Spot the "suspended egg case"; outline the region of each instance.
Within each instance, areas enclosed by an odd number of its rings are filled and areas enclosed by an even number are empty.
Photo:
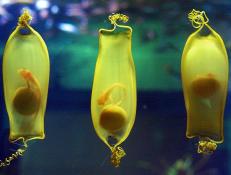
[[[48,51],[45,43],[42,38],[28,23],[32,19],[29,13],[26,9],[19,19],[18,25],[9,38],[5,47],[3,58],[3,75],[4,93],[5,101],[10,123],[10,133],[9,140],[13,142],[20,140],[26,141],[34,139],[44,139],[45,136],[44,131],[44,118],[46,107],[48,88],[50,67]]]
[[[223,128],[224,125],[223,118],[226,100],[228,83],[228,77],[229,69],[228,58],[223,41],[219,34],[214,31],[208,24],[208,19],[204,11],[201,12],[194,10],[188,16],[193,26],[197,30],[189,36],[184,48],[181,63],[181,71],[185,103],[187,114],[187,128],[186,135],[188,138],[199,137],[198,149],[198,153],[209,154],[216,150],[217,143],[222,143],[224,139]]]
[[[127,16],[120,14],[115,14],[108,17],[114,26],[114,28],[110,30],[104,29],[99,29],[99,50],[95,70],[91,101],[91,107],[92,119],[95,130],[100,139],[109,147],[112,152],[111,159],[111,163],[116,167],[118,167],[120,163],[120,159],[126,154],[120,145],[128,136],[134,124],[136,111],[136,86],[135,67],[133,61],[131,49],[132,30],[131,27],[117,24],[117,19],[123,22],[127,22],[128,18]]]

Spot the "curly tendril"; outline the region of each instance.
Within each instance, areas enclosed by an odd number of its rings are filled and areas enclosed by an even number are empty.
[[[27,9],[24,9],[22,14],[19,18],[18,21],[18,25],[24,27],[26,27],[32,19],[32,17]]]
[[[188,19],[191,21],[192,25],[194,28],[198,28],[202,27],[209,22],[209,20],[204,11],[201,11],[201,12],[194,9],[188,14]]]
[[[119,167],[121,159],[121,158],[125,156],[126,154],[122,147],[118,146],[112,149],[111,162],[114,167]]]
[[[217,144],[212,140],[208,138],[200,138],[198,146],[198,153],[205,154],[211,154],[216,150],[217,146]]]
[[[120,21],[124,23],[128,22],[129,18],[129,17],[123,14],[117,13],[115,14],[113,14],[108,17],[109,21],[110,19],[111,24],[116,25],[117,25],[117,21]]]
[[[4,159],[5,160],[0,160],[0,167],[5,167],[10,165],[12,161],[16,159],[20,156],[24,156],[23,155],[26,150],[28,146],[24,140],[23,143],[23,147],[25,148],[20,148],[18,149],[13,153],[9,156]]]

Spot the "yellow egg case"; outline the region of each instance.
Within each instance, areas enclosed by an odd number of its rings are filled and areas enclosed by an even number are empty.
[[[112,152],[111,161],[114,166],[118,167],[120,163],[120,160],[125,154],[124,150],[119,146],[128,136],[134,124],[136,112],[136,102],[137,98],[136,93],[136,82],[135,67],[133,61],[131,49],[132,29],[131,27],[117,24],[116,21],[120,20],[127,23],[128,17],[121,14],[115,14],[108,17],[114,26],[114,28],[110,30],[104,29],[99,29],[99,50],[96,64],[92,91],[91,104],[91,111],[93,124],[96,132],[100,139],[109,147]],[[110,143],[110,138],[114,139],[114,144]]]
[[[10,124],[10,132],[9,141],[14,142],[21,139],[25,144],[28,140],[37,139],[44,139],[45,136],[44,131],[44,118],[46,107],[49,79],[50,67],[48,51],[45,43],[42,37],[27,23],[32,19],[29,13],[26,9],[19,19],[18,25],[9,38],[6,44],[3,56],[3,74],[4,96]],[[27,32],[23,34],[23,30]]]
[[[227,53],[222,39],[219,34],[214,31],[208,24],[209,21],[204,11],[201,12],[194,10],[188,16],[193,26],[197,30],[189,36],[185,45],[181,62],[181,72],[184,96],[187,115],[187,128],[186,135],[188,138],[199,137],[198,149],[198,153],[211,154],[216,148],[218,143],[222,143],[224,139],[223,128],[223,118],[226,100],[228,83],[229,66]]]

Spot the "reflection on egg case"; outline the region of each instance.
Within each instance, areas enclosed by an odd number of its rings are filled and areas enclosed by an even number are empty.
[[[208,25],[209,20],[204,11],[200,12],[193,9],[189,14],[188,17],[191,22],[193,27],[197,29],[195,32],[190,35],[185,45],[182,57],[181,66],[181,71],[184,95],[186,109],[187,111],[187,129],[186,136],[189,138],[198,137],[199,139],[197,153],[210,154],[214,152],[217,147],[217,143],[222,143],[224,138],[223,131],[223,116],[227,93],[228,77],[228,58],[222,38]]]
[[[50,64],[48,51],[45,43],[40,35],[31,27],[29,23],[32,18],[28,10],[24,10],[22,14],[19,18],[17,27],[10,36],[6,44],[3,56],[3,75],[4,95],[7,111],[9,117],[10,129],[9,141],[14,144],[20,145],[22,148],[17,149],[14,153],[2,160],[0,160],[0,167],[4,167],[10,165],[11,161],[23,155],[28,146],[27,141],[35,139],[45,139],[44,126],[44,117],[46,105],[48,89]],[[26,30],[26,34],[22,33]]]
[[[108,146],[111,151],[111,162],[114,167],[119,167],[121,159],[126,155],[120,144],[124,142],[129,135],[135,121],[136,105],[136,89],[135,68],[132,56],[131,49],[132,27],[117,24],[118,20],[124,23],[128,21],[128,16],[121,14],[114,14],[109,16],[109,19],[114,29],[99,29],[99,51],[95,71],[92,91],[91,104],[91,110],[93,125],[97,134],[102,141]]]

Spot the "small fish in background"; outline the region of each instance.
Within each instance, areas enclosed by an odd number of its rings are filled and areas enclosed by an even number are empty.
[[[203,175],[219,175],[220,173],[217,168],[212,168],[204,170],[205,165],[208,163],[210,156],[204,156],[200,159],[196,161],[194,160],[193,162],[193,158],[190,156],[186,156],[185,158],[181,158],[176,160],[167,170],[166,175]]]
[[[152,42],[154,40],[158,38],[158,33],[152,29],[150,30],[149,28],[148,30],[144,30],[144,31],[141,36],[141,40],[143,43],[148,42]]]
[[[186,159],[177,159],[172,166],[169,167],[167,171],[166,175],[193,175],[195,171],[194,170],[192,164],[192,159],[189,157],[184,158]]]
[[[170,51],[175,51],[175,52],[180,50],[173,44],[174,43],[168,42],[164,44],[159,44],[161,45],[157,47],[156,51],[160,53],[164,53]]]
[[[204,168],[207,164],[209,160],[210,156],[204,156],[198,160],[193,159],[191,155],[186,155],[182,157],[177,159],[172,163],[169,162],[169,159],[166,159],[160,160],[160,165],[153,165],[153,163],[149,161],[141,160],[138,161],[136,166],[139,168],[146,170],[151,172],[151,174],[166,175],[213,175],[218,175],[220,174],[217,168],[212,168],[205,170],[204,169]]]
[[[164,67],[165,72],[169,75],[175,78],[180,80],[181,79],[181,75],[179,71],[176,70],[178,69],[176,69],[170,64],[165,64]]]

